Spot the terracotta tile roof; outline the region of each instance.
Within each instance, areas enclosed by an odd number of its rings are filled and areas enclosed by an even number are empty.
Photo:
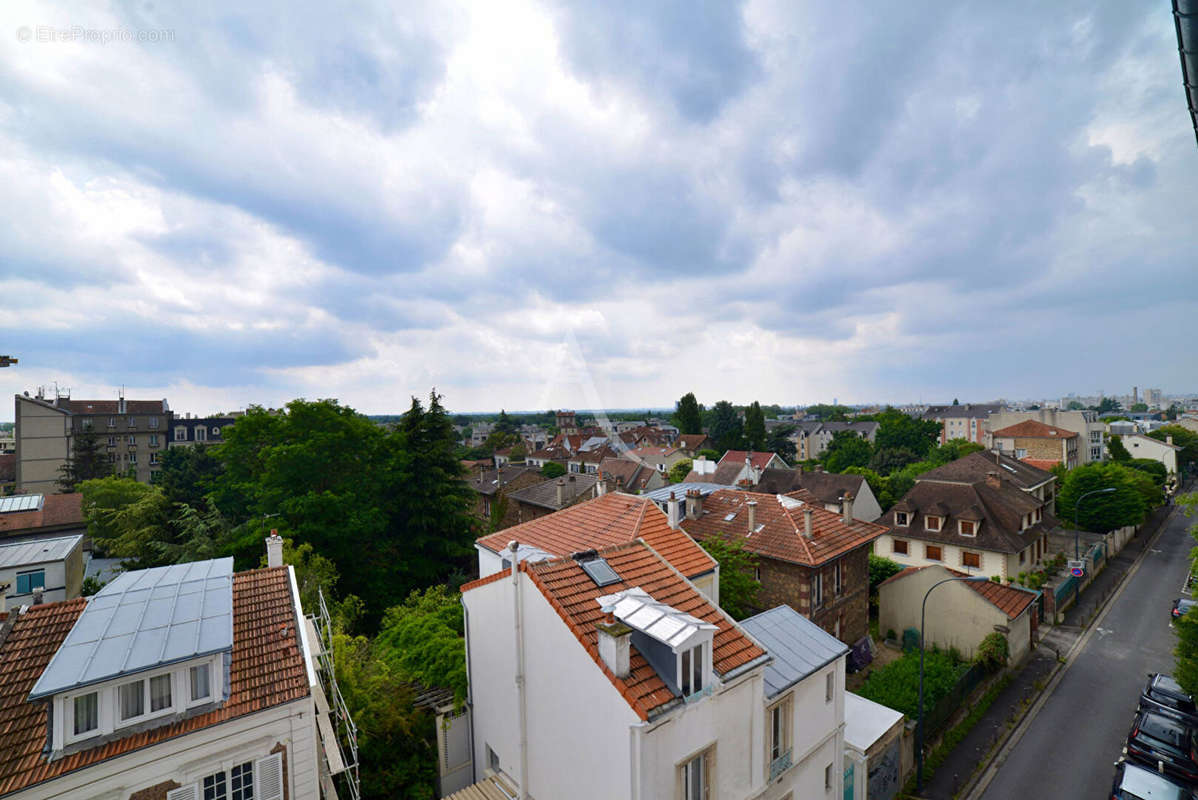
[[[1008,616],[1008,619],[1015,619],[1026,610],[1037,597],[1037,593],[1030,590],[1020,589],[990,581],[985,582],[967,582],[966,585]],[[907,567],[879,584],[881,586],[896,582],[908,576],[932,567],[932,564],[918,567]],[[967,577],[968,573],[945,567],[940,568],[956,577]]]
[[[738,450],[728,450],[720,460],[719,464],[734,463],[743,467],[747,458],[752,466],[757,469],[765,469],[771,460],[775,458],[775,454],[770,452],[742,451]]]
[[[1059,459],[1054,460],[1048,459],[1023,458],[1021,461],[1042,470],[1047,471],[1057,464],[1061,463]]]
[[[45,528],[84,527],[81,493],[45,495],[41,510],[0,514],[0,536],[18,532],[33,532]]]
[[[699,541],[722,533],[740,538],[746,549],[759,555],[808,566],[823,564],[845,553],[868,544],[887,530],[883,526],[854,519],[846,523],[839,514],[806,502],[786,502],[800,498],[784,498],[777,495],[726,489],[714,492],[703,500],[701,515],[696,519],[682,519],[682,527]],[[747,502],[756,500],[755,523],[759,530],[749,531]],[[813,513],[813,535],[809,540],[805,535],[805,511],[808,507]]]
[[[718,674],[725,675],[735,669],[767,655],[729,618],[714,606],[642,543],[634,543],[604,549],[600,552],[622,581],[599,588],[572,558],[521,565],[580,642],[641,719],[647,720],[654,711],[669,705],[678,699],[634,645],[631,649],[630,673],[627,679],[618,679],[604,666],[598,651],[596,626],[604,617],[597,602],[598,597],[638,586],[660,602],[718,626],[713,643],[713,667]]]
[[[233,588],[234,632],[230,679],[230,696],[220,708],[193,717],[109,741],[50,762],[43,753],[47,733],[46,704],[26,701],[29,692],[86,605],[84,599],[35,606],[20,616],[0,650],[0,770],[0,796],[82,768],[228,720],[308,696],[309,690],[305,663],[298,644],[298,631],[287,568],[269,568],[235,573]]]
[[[675,439],[675,444],[681,449],[692,452],[696,452],[704,447],[704,445],[709,444],[709,437],[705,434],[682,434]]]
[[[631,459],[623,458],[604,458],[599,464],[599,475],[604,478],[618,479],[623,489],[629,492],[639,492],[645,489],[648,483],[656,474],[653,468]]]
[[[921,474],[916,479],[922,481],[935,481],[971,484],[985,480],[988,474],[997,472],[1004,483],[1009,483],[1021,489],[1033,488],[1053,479],[1052,474],[1033,465],[1008,456],[990,452],[976,452]]]
[[[1048,438],[1065,439],[1077,437],[1076,432],[1043,423],[1036,420],[1026,420],[992,432],[992,436],[999,437],[1038,438]]]
[[[619,493],[610,493],[597,498],[478,539],[479,544],[496,553],[504,551],[512,540],[536,547],[555,556],[567,556],[575,552],[629,543],[640,537],[680,572],[690,578],[712,571],[716,563],[687,533],[669,527],[667,516],[650,499]]]
[[[1030,546],[1044,533],[1056,527],[1057,521],[1043,502],[1005,482],[995,488],[984,481],[971,484],[927,481],[920,478],[906,495],[879,519],[892,535],[907,539],[968,546],[973,549],[1010,553],[1018,553]],[[957,519],[976,520],[980,518],[981,522],[974,537],[964,537],[958,532]],[[1022,525],[1024,517],[1043,507],[1042,519],[1024,530]],[[938,531],[926,530],[926,513],[944,518]],[[895,513],[901,511],[909,514],[909,525],[895,526]]]
[[[638,457],[645,458],[667,457],[679,452],[678,448],[671,446],[642,446],[633,450],[631,454]]]

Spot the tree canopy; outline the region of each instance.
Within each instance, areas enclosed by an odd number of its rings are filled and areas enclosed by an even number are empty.
[[[743,436],[743,423],[734,406],[728,401],[722,400],[717,402],[713,408],[714,415],[709,431],[709,436],[721,452],[731,449],[738,449],[742,446]]]
[[[706,539],[699,544],[720,564],[719,606],[737,620],[744,619],[757,611],[757,598],[761,583],[754,577],[758,561],[756,555],[744,549],[742,541],[730,535],[722,533]]]
[[[879,428],[875,437],[874,446],[879,449],[897,449],[902,448],[910,451],[919,457],[926,456],[935,444],[940,435],[941,424],[932,420],[918,419],[898,410],[889,407],[875,416],[875,420],[879,423]]]
[[[688,392],[677,401],[672,421],[682,434],[702,434],[702,423],[701,408],[692,392]]]
[[[1150,437],[1162,441],[1167,441],[1171,436],[1174,445],[1182,448],[1178,455],[1178,462],[1189,467],[1198,463],[1198,434],[1180,425],[1165,425],[1149,433]]]
[[[796,429],[795,425],[784,425],[776,426],[768,432],[764,450],[776,454],[788,463],[793,463],[797,456],[797,448],[795,442],[790,438]]]
[[[1111,436],[1107,442],[1107,448],[1112,460],[1118,462],[1126,462],[1131,459],[1131,455],[1123,444],[1120,436]]]
[[[851,467],[868,467],[873,454],[873,449],[868,441],[853,431],[847,430],[835,432],[825,451],[822,455],[822,459],[827,470],[831,472],[842,472]]]
[[[111,475],[115,470],[108,458],[108,454],[102,450],[99,440],[91,426],[87,425],[73,435],[71,445],[71,451],[68,458],[59,470],[58,486],[62,492],[75,492],[80,484],[86,481]]]
[[[758,401],[754,401],[745,411],[744,424],[744,434],[745,444],[748,449],[755,451],[763,451],[766,446],[766,437],[765,416]]]
[[[1142,522],[1149,508],[1142,481],[1147,481],[1151,490],[1155,490],[1150,477],[1115,463],[1093,463],[1075,468],[1067,473],[1057,497],[1057,516],[1084,530],[1105,532]],[[1114,492],[1090,495],[1076,505],[1085,493],[1109,488]]]

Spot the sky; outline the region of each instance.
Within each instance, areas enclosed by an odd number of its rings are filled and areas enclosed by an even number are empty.
[[[175,411],[200,414],[330,396],[367,413],[397,412],[435,388],[452,410],[667,407],[688,390],[705,403],[932,402],[1130,393],[1132,386],[1195,391],[1194,322],[1198,317],[1198,151],[1187,113],[1169,3],[1125,0],[991,3],[751,2],[363,2],[351,4],[106,2],[57,4],[5,0],[0,30],[0,351],[21,361],[0,373],[0,395],[67,388],[75,398],[167,398]]]

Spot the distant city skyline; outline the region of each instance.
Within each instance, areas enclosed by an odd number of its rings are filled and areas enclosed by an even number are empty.
[[[436,386],[450,409],[660,406],[691,390],[704,401],[909,402],[1122,393],[1135,384],[1175,392],[1194,381],[1195,358],[1186,323],[1198,318],[1197,162],[1169,3],[1081,2],[887,7],[872,3],[565,3],[555,0],[362,7],[332,23],[326,5],[267,3],[10,3],[0,41],[0,300],[0,350],[21,360],[0,372],[0,395],[58,383],[79,396],[167,397],[175,408],[199,413],[331,396],[368,413],[395,413]],[[41,36],[44,29],[128,32],[116,38]]]

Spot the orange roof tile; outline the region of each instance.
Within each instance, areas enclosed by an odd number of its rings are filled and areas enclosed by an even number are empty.
[[[670,528],[667,516],[650,499],[614,492],[478,539],[477,543],[496,553],[504,551],[512,540],[536,547],[555,556],[567,556],[574,552],[623,544],[642,538],[674,567],[688,577],[694,577],[715,569],[715,562],[685,531]]]
[[[271,568],[235,573],[233,585],[234,634],[230,676],[230,696],[220,708],[187,719],[118,738],[49,762],[43,752],[47,734],[46,703],[26,701],[29,692],[87,604],[83,599],[34,606],[20,616],[0,650],[0,770],[0,796],[82,768],[228,720],[308,696],[309,690],[305,662],[299,647],[297,623],[287,568]]]
[[[747,458],[752,466],[757,469],[764,469],[775,456],[772,452],[743,451],[737,450],[727,450],[719,462],[719,464],[732,463],[740,465],[744,465]]]
[[[652,712],[678,699],[634,645],[630,650],[630,675],[624,679],[617,678],[604,664],[598,652],[596,624],[604,619],[597,598],[638,586],[660,602],[718,626],[713,642],[713,667],[722,676],[767,654],[734,623],[641,542],[602,549],[600,554],[621,578],[621,582],[598,587],[573,559],[561,559],[530,564],[522,562],[519,568],[527,573],[580,642],[641,719],[647,720]]]
[[[1039,469],[1048,471],[1054,466],[1060,463],[1059,459],[1054,460],[1050,459],[1023,458],[1021,461]]]
[[[809,566],[822,564],[872,541],[887,530],[885,526],[853,519],[846,523],[841,516],[809,501],[810,493],[800,490],[787,496],[805,503],[789,509],[777,495],[722,489],[712,493],[703,500],[701,515],[696,519],[682,519],[682,527],[699,541],[722,534],[731,535],[740,539],[746,549],[759,555]],[[756,500],[755,525],[761,529],[749,532],[747,502]],[[806,536],[804,511],[809,508],[813,513],[813,535],[809,540]]]
[[[84,519],[81,493],[70,493],[66,494],[45,494],[41,510],[16,512],[0,514],[0,534],[9,534],[17,531],[26,532],[35,532],[39,529],[73,526],[84,527]]]
[[[1036,593],[1030,590],[1020,589],[991,581],[983,582],[978,581],[965,584],[1007,615],[1009,619],[1016,619],[1036,598]],[[935,565],[926,565],[915,567],[907,567],[879,584],[881,586],[895,582]],[[941,567],[946,572],[959,577],[967,577],[967,573],[945,567]]]
[[[1059,427],[1045,424],[1036,420],[1027,420],[993,432],[992,436],[1003,437],[1042,438],[1054,438],[1063,439],[1076,437],[1078,433]]]

